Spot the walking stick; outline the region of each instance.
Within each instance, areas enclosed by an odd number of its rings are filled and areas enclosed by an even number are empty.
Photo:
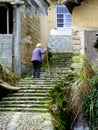
[[[46,57],[48,69],[48,74],[50,79],[50,70],[48,58],[48,50],[46,53]]]

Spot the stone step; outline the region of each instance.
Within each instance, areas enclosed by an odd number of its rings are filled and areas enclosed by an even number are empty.
[[[59,59],[58,60],[55,60],[54,65],[53,62],[50,62],[50,66],[55,66],[58,67],[58,65],[61,65],[63,68],[65,64],[67,66],[68,65],[68,61],[66,62],[66,59],[60,60]],[[63,66],[62,65],[63,65]]]
[[[37,86],[44,87],[51,87],[55,85],[57,83],[47,83],[49,84],[41,83],[33,83],[25,82],[18,85],[18,87],[20,87],[25,86],[29,88],[30,87],[36,86],[37,88]],[[60,81],[59,80],[59,82],[60,82]]]
[[[25,81],[29,80],[35,82],[46,82],[44,83],[49,82],[56,82],[56,80],[50,77],[49,77],[48,73],[50,72],[45,72],[45,71],[41,73],[42,74],[40,75],[45,74],[46,77],[47,75],[47,78],[45,77],[46,78],[42,77],[38,80],[36,79],[31,78],[33,77],[28,77],[28,76],[22,79],[21,80],[21,81]],[[58,68],[62,70],[63,68]],[[55,68],[57,68],[56,66]],[[51,67],[52,69],[52,66]],[[53,68],[54,68],[54,67],[53,66]],[[65,69],[66,68],[64,68],[64,69]],[[51,69],[50,70],[51,72]],[[57,69],[57,71],[58,71],[58,70]]]
[[[39,79],[34,79],[31,77],[28,77],[21,79],[21,81],[32,80],[30,81],[40,82],[44,81],[42,82],[52,82],[57,81],[51,78],[52,77],[48,78],[50,77],[44,78],[42,78],[38,80]],[[45,72],[46,71],[42,72],[45,73]],[[46,74],[48,75],[47,72]]]
[[[48,82],[43,82],[45,81],[38,82],[30,80],[27,80],[20,82],[21,83],[19,84],[24,83],[28,84],[26,83],[33,84],[46,84],[46,85],[54,83],[54,84],[58,81]]]
[[[1,100],[0,105],[3,104],[20,104],[18,103],[23,104],[31,104],[29,103],[34,104],[49,104],[51,102],[48,100],[49,101],[43,100],[44,101],[40,100],[24,100],[26,101],[20,100],[21,101],[17,100],[13,100],[7,101],[9,100],[5,101],[7,100],[3,101],[2,102]]]
[[[5,104],[7,105],[1,104],[0,107],[3,108],[15,108],[13,107],[18,108],[40,108],[38,107],[43,108],[48,108],[50,106],[47,104],[33,104],[29,103],[31,104],[25,104],[27,103],[23,104],[18,103],[20,104],[15,103],[17,104],[13,104],[9,103],[11,104]]]
[[[43,92],[38,93],[38,92],[33,93],[29,92],[31,93],[26,92],[24,93],[16,93],[6,95],[9,97],[9,96],[13,97],[20,96],[18,97],[25,96],[48,96],[51,95],[47,92],[41,93]]]
[[[50,99],[49,95],[48,97],[40,96],[41,97],[37,96],[31,96],[33,97],[28,96],[30,97],[25,96],[23,97],[5,97],[1,100],[3,101],[6,100],[10,101],[11,100],[17,100],[15,101],[20,100],[18,101],[23,100],[25,101],[26,100],[49,100]]]
[[[72,53],[74,52],[63,52],[61,53],[52,53],[52,55],[50,59],[50,61],[55,61],[57,59],[61,59],[59,60],[64,59],[70,59],[74,56],[72,55],[77,55]]]
[[[47,108],[0,108],[0,111],[4,112],[7,111],[11,111],[11,112],[13,111],[16,112],[14,111],[18,112],[16,111],[27,112],[49,112],[49,109]]]
[[[22,90],[50,90],[54,87],[53,86],[49,87],[50,86],[43,86],[37,85],[33,85],[30,87],[29,85],[29,88],[27,84],[27,86],[25,85],[26,86],[21,86],[20,89],[22,89],[18,91],[18,92]]]
[[[20,84],[22,83],[23,85],[23,83],[28,84],[48,84],[46,85],[54,83],[54,85],[57,81],[58,79],[59,81],[58,77],[57,79],[49,81],[45,81],[41,80],[38,82],[34,81],[36,80],[30,79],[22,80],[21,79]]]
[[[61,73],[62,75],[63,73],[66,74],[68,73],[68,70],[72,70],[68,68],[67,70],[59,70],[55,73],[57,74]],[[56,70],[55,68],[54,70]]]
[[[23,89],[18,91],[20,92],[18,93],[37,93],[35,92],[42,93],[47,93],[48,91],[48,93],[52,90],[50,89],[36,89],[30,90],[32,89],[27,90]]]

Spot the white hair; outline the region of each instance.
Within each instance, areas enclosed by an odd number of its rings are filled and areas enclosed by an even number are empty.
[[[39,43],[35,46],[37,47],[41,47],[41,43]]]

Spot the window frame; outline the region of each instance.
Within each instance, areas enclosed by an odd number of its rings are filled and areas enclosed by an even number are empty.
[[[71,16],[71,15],[68,10],[66,6],[62,5],[57,5],[56,7],[56,28],[58,29],[62,29],[69,28],[69,31],[71,29],[72,25],[72,17],[68,19],[66,19],[67,16]],[[57,19],[58,21],[58,19],[61,20],[58,18],[57,17],[58,14],[62,14],[63,16],[63,24],[62,22],[60,23],[64,25],[61,27],[60,27],[57,25],[58,23]],[[57,10],[57,8],[60,8],[58,7],[62,8],[62,7],[66,8],[66,12],[62,13],[64,12],[61,13],[58,13]],[[69,23],[69,26],[67,26],[67,23]],[[68,22],[69,21],[71,22]]]

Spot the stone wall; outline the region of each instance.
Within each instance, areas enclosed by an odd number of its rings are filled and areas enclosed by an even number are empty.
[[[61,52],[72,51],[72,36],[60,35],[50,35],[48,38],[48,46],[50,50],[50,52]]]
[[[75,26],[72,30],[72,37],[73,47],[73,51],[76,52],[80,52],[82,50],[83,46],[84,32],[84,28],[80,28],[76,27],[75,29]]]
[[[13,50],[12,46],[13,48],[12,41],[12,36],[14,35],[10,34],[0,34],[0,63],[4,65],[5,67],[10,68],[12,67],[12,48]]]
[[[32,51],[35,47],[37,42],[40,42],[40,16],[36,15],[37,16],[33,15],[32,16],[27,13],[29,12],[23,11],[22,10],[21,17],[21,38],[22,36],[21,41],[21,56],[22,70],[26,67],[25,66],[29,65],[32,63],[30,62],[31,58]]]
[[[96,39],[96,34],[98,31],[98,30],[94,29],[90,28],[92,29],[88,28],[90,29],[86,28],[74,27],[72,31],[73,33],[72,37],[73,45],[73,51],[76,52],[81,53],[85,55],[86,55],[87,59],[92,62],[96,62],[97,61],[98,63],[98,59],[97,56],[98,58],[98,53],[94,47],[93,48],[94,42]]]
[[[98,8],[97,4],[98,6],[98,0],[83,0],[81,3],[81,5],[74,8],[72,14],[72,23],[73,27],[77,27],[75,26],[80,27],[86,28],[84,27],[89,28],[98,29],[98,17],[97,16]]]

